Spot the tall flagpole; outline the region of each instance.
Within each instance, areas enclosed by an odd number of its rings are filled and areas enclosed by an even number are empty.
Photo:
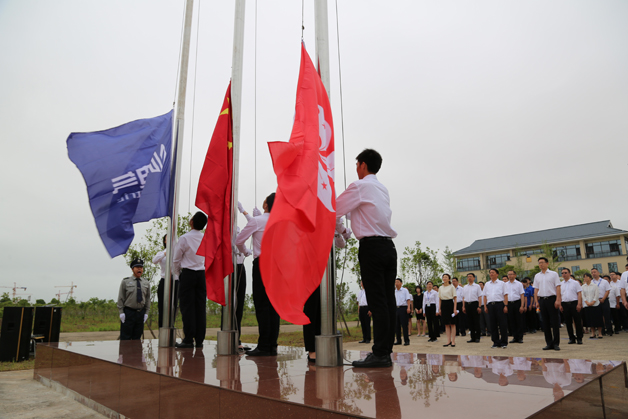
[[[176,162],[172,158],[175,171],[173,175],[171,167],[171,176],[174,175],[174,187],[172,191],[172,197],[171,218],[168,219],[167,233],[167,253],[166,272],[164,280],[164,304],[163,309],[166,314],[163,318],[163,325],[159,331],[159,347],[169,347],[174,346],[175,340],[174,317],[175,313],[172,302],[173,296],[171,292],[172,282],[171,273],[172,269],[173,247],[177,233],[178,219],[177,205],[180,186],[180,179],[184,126],[185,104],[189,56],[193,9],[194,0],[186,0],[183,37],[180,60],[180,71],[178,85],[178,95],[176,104],[175,119],[173,126],[173,142],[176,155]]]
[[[232,129],[233,145],[233,158],[231,231],[232,247],[235,242],[235,237],[237,230],[237,213],[239,165],[240,126],[241,114],[244,34],[245,0],[236,0],[234,24],[234,30],[232,66],[231,96],[233,131]],[[238,337],[234,325],[235,301],[236,297],[235,288],[235,276],[237,272],[237,261],[232,251],[234,268],[234,273],[224,279],[225,283],[225,298],[226,304],[222,310],[222,319],[221,330],[217,335],[217,355],[236,355]]]
[[[329,367],[342,365],[343,361],[342,350],[342,335],[338,333],[337,328],[335,302],[336,298],[335,261],[335,250],[332,242],[330,257],[328,261],[326,270],[321,282],[321,335],[316,337],[316,365]],[[328,33],[328,17],[327,0],[314,0],[315,14],[316,56],[317,67],[329,97],[330,95],[329,46]]]

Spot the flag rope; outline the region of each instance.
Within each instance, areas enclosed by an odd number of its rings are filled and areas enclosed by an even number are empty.
[[[195,103],[196,94],[197,86],[197,72],[199,35],[200,29],[200,19],[201,3],[199,0],[198,4],[197,21],[197,31],[195,51],[194,78],[194,84],[192,106],[191,136],[190,143],[190,162],[189,179],[188,202],[188,213],[192,212],[191,211],[191,199],[192,177],[192,168],[193,148],[194,132],[195,110],[196,110]]]
[[[183,38],[185,23],[185,5],[183,8],[182,14],[181,29],[180,40],[179,51],[178,55],[180,58],[181,54],[181,51],[183,43]],[[177,89],[180,71],[180,62],[177,67],[177,73],[175,79],[175,83],[173,97],[173,108],[175,107],[176,103]]]
[[[257,203],[257,48],[258,26],[258,19],[257,8],[258,2],[255,0],[255,28],[254,51],[254,205],[258,204]]]

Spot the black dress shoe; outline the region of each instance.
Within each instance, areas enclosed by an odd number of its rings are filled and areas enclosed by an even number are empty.
[[[371,353],[364,359],[357,361],[352,361],[352,366],[356,368],[369,368],[388,367],[392,367],[392,361],[389,355],[377,356]]]
[[[403,343],[399,341],[398,341],[393,344],[395,345],[400,345]]]
[[[552,350],[555,348],[552,346],[548,346],[550,345],[543,347],[542,350]]]
[[[575,344],[576,342],[576,340],[570,340],[569,339],[568,344]]]
[[[366,343],[366,344],[370,343],[370,340],[362,340],[357,343]]]
[[[495,344],[491,346],[492,349],[501,348],[501,345],[495,345]]]
[[[514,339],[512,339],[512,340],[508,342],[510,343],[518,343],[518,341]]]
[[[480,339],[477,339],[473,342],[476,343],[480,343]]]
[[[260,350],[256,348],[256,349],[246,352],[247,355],[252,357],[259,356],[271,356],[271,353],[267,351]]]
[[[195,347],[198,348],[202,348],[203,347],[203,343],[199,343],[201,344],[196,344]]]
[[[192,343],[188,343],[182,342],[180,343],[175,343],[175,348],[179,349],[188,348],[194,348],[194,344]]]
[[[435,342],[438,340],[436,339],[429,339],[428,342]]]
[[[582,339],[577,339],[577,344],[579,345],[583,344]]]
[[[472,339],[468,341],[466,342],[468,343],[475,343],[475,341],[476,340]]]
[[[558,346],[554,346],[553,350],[554,349],[556,351],[560,351],[560,347]]]
[[[409,346],[410,344],[410,342],[404,342],[404,346]]]

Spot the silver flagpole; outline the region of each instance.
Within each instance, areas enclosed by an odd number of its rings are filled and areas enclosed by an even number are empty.
[[[178,84],[178,95],[176,104],[175,119],[173,126],[173,147],[176,151],[175,174],[170,174],[175,176],[171,211],[172,217],[168,219],[168,225],[166,274],[164,280],[164,295],[163,310],[166,315],[163,318],[163,325],[159,331],[159,347],[174,347],[175,340],[174,317],[175,313],[172,302],[173,296],[171,292],[171,277],[174,240],[177,234],[178,216],[177,210],[181,167],[184,126],[185,103],[192,22],[194,0],[186,0],[183,38],[180,61],[180,72]]]
[[[235,241],[235,237],[237,230],[237,213],[239,165],[240,124],[241,116],[244,33],[245,0],[236,0],[234,30],[231,91],[233,131],[233,160],[231,229],[232,245]],[[236,296],[235,289],[235,276],[237,272],[237,261],[232,251],[234,273],[225,278],[225,298],[226,304],[222,310],[222,319],[221,330],[217,335],[217,347],[219,355],[233,355],[237,353],[237,344],[238,338],[234,323],[235,303]]]
[[[335,250],[332,242],[330,257],[328,261],[326,270],[321,282],[321,335],[316,337],[316,366],[338,366],[343,364],[342,347],[342,335],[338,333],[337,329],[335,296],[336,292],[335,287]],[[329,50],[328,31],[328,17],[327,0],[315,0],[316,63],[323,83],[330,97],[330,91]]]

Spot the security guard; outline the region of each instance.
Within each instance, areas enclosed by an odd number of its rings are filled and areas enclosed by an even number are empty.
[[[119,310],[121,323],[120,336],[120,340],[139,340],[143,332],[143,325],[147,320],[150,307],[150,284],[148,280],[142,278],[144,261],[136,258],[131,262],[130,266],[133,272],[133,276],[123,279],[120,286],[117,305]]]

